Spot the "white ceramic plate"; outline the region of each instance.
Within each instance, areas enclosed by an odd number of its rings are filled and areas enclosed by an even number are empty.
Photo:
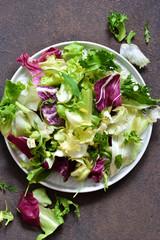
[[[79,189],[80,188],[82,183],[80,183],[76,181],[71,178],[66,182],[63,182],[63,178],[60,174],[56,173],[55,173],[51,175],[43,182],[41,182],[41,184],[49,188],[60,191],[65,192],[76,193]],[[124,58],[119,54],[113,50],[109,48],[99,44],[90,42],[82,41],[77,41],[85,46],[85,49],[94,49],[98,50],[102,49],[107,50],[115,54],[115,60],[123,69],[129,73],[131,73],[133,77],[137,82],[145,84],[142,78],[136,69]],[[150,125],[143,134],[143,145],[136,159],[133,163],[119,171],[119,173],[113,177],[109,179],[108,183],[108,187],[109,186],[115,183],[121,179],[129,173],[135,166],[140,160],[146,149],[150,139],[152,130],[152,126]],[[92,180],[87,180],[80,192],[90,192],[102,189],[104,188],[104,186],[103,182],[97,183],[99,184],[96,183]],[[12,78],[11,81],[16,82],[19,78],[19,80],[24,81],[30,78],[30,74],[27,69],[20,67],[16,72]],[[13,158],[19,166],[21,166],[18,160],[20,156],[23,160],[25,158],[24,154],[23,154],[18,151],[12,149],[9,144],[6,138],[5,140],[8,148]],[[63,50],[64,47],[73,42],[65,42],[57,44],[48,47],[44,49],[33,55],[31,59],[35,59],[40,57],[41,54],[49,48],[52,47],[56,47],[60,50]],[[22,170],[26,173],[28,172],[24,169]]]

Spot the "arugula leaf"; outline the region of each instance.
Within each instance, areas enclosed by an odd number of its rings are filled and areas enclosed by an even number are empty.
[[[115,158],[115,162],[114,162],[118,170],[121,166],[122,164],[122,158],[121,154],[117,155]]]
[[[7,202],[5,202],[6,204],[6,210],[4,211],[0,211],[0,224],[3,220],[7,220],[7,222],[5,224],[6,227],[11,220],[12,222],[14,218],[11,212],[8,212],[8,209]]]
[[[146,104],[150,106],[155,106],[158,101],[159,103],[160,99],[152,99],[150,95],[150,89],[148,89],[146,85],[139,84],[132,81],[131,79],[131,75],[129,75],[125,81],[123,83],[120,88],[121,89],[121,93],[122,95],[128,97],[126,98],[132,99],[142,104]]]
[[[116,68],[117,72],[119,70],[119,66],[114,62],[114,54],[108,51],[104,50],[99,50],[92,49],[87,52],[87,55],[85,59],[80,58],[79,63],[80,61],[81,66],[86,69],[86,72],[89,72],[100,68],[101,69],[106,70],[104,71],[115,70]]]
[[[15,192],[18,192],[18,190],[17,190],[13,188],[12,189],[12,185],[6,185],[6,184],[1,182],[1,178],[0,180],[0,189],[1,189],[5,192],[7,190]]]
[[[114,12],[110,14],[108,18],[108,22],[110,23],[109,28],[111,32],[112,33],[113,33],[115,37],[116,37],[119,42],[120,42],[125,38],[126,34],[126,30],[124,22],[125,20],[129,22],[129,20],[127,16],[127,15],[120,13],[119,13]]]
[[[129,133],[124,133],[125,141],[124,139],[124,144],[127,144],[133,142],[137,142],[137,143],[141,141],[142,140],[136,133],[136,131],[132,131]]]
[[[27,179],[31,185],[33,183],[38,183],[44,180],[52,173],[53,173],[53,170],[49,170],[49,169],[47,170],[42,167],[36,167],[28,173]]]
[[[77,83],[72,79],[74,78],[72,78],[68,75],[62,72],[62,75],[66,83],[69,84],[69,85],[71,88],[74,94],[78,97],[79,97],[79,89]]]
[[[131,30],[126,38],[127,43],[130,45],[131,43],[131,39],[132,41],[133,35],[134,37],[136,33],[132,30]]]
[[[149,24],[148,26],[149,20],[147,19],[145,27],[145,31],[146,43],[148,43],[151,37],[150,37]]]

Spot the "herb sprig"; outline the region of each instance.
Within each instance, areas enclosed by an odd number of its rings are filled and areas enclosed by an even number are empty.
[[[151,37],[150,34],[149,27],[148,22],[149,24],[149,20],[147,19],[145,27],[145,31],[146,43],[148,43]]]
[[[18,192],[18,190],[17,190],[13,188],[12,189],[12,185],[6,185],[4,182],[3,184],[0,178],[0,189],[5,192],[7,190],[15,192]]]

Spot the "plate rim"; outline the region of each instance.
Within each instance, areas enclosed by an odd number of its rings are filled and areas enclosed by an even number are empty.
[[[115,58],[122,59],[124,63],[128,65],[127,68],[128,70],[128,67],[137,75],[141,82],[145,85],[145,83],[142,77],[135,67],[126,59],[122,56],[116,51],[104,45],[98,43],[87,41],[64,41],[66,42],[62,42],[55,44],[51,45],[42,49],[31,56],[30,59],[36,59],[38,55],[42,54],[45,51],[51,47],[56,47],[58,48],[63,47],[72,43],[75,42],[90,46],[98,47],[102,49],[105,49],[115,54]],[[129,165],[121,169],[116,175],[109,179],[108,187],[114,184],[122,179],[131,172],[141,159],[145,152],[151,138],[152,130],[152,125],[150,124],[145,131],[145,133],[146,131],[148,136],[143,143],[142,147],[134,162],[133,162]],[[58,191],[70,193],[75,193],[78,191],[79,187],[75,190],[76,189],[71,189],[65,188],[65,185],[63,188],[61,187],[52,186],[46,182],[46,180],[39,183],[42,184],[42,185],[51,189]],[[27,174],[28,171],[26,169],[22,168],[16,155],[17,150],[12,149],[6,137],[4,137],[7,147],[12,157],[20,168]],[[104,183],[101,182],[95,186],[85,188],[85,184],[83,187],[79,192],[80,193],[85,193],[92,192],[100,190],[104,188]],[[22,71],[23,67],[21,65],[16,71],[10,80],[14,82],[18,74]],[[124,170],[127,169],[127,171]]]

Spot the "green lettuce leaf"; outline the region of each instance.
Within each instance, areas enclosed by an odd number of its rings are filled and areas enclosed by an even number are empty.
[[[64,59],[67,57],[69,57],[74,58],[74,57],[82,55],[82,51],[84,50],[84,46],[81,44],[77,42],[74,42],[70,44],[65,47],[64,48],[63,53],[62,55]]]
[[[54,232],[57,228],[59,226],[64,223],[63,215],[70,213],[70,205],[72,205],[75,207],[75,211],[78,217],[80,216],[79,210],[78,209],[78,205],[67,199],[59,196],[56,196],[56,201],[55,205],[53,209],[47,208],[46,209],[47,206],[52,204],[52,202],[50,198],[48,196],[45,189],[44,188],[40,188],[33,191],[33,196],[38,200],[39,204],[39,210],[40,226],[44,233],[39,235],[36,240],[40,240],[45,238]],[[62,208],[60,207],[63,207],[63,210],[61,210]]]
[[[143,143],[141,142],[135,142],[129,143],[126,145],[125,146],[124,141],[125,137],[123,135],[119,135],[117,136],[113,135],[112,138],[112,160],[110,166],[109,173],[109,177],[113,177],[116,173],[117,174],[120,169],[131,164],[136,158],[141,148]],[[117,157],[118,156],[120,157]]]
[[[0,107],[14,103],[16,99],[17,99],[21,92],[21,91],[25,89],[25,86],[20,82],[14,83],[9,80],[6,80],[6,83],[3,96],[1,101],[0,103]]]
[[[7,220],[7,222],[5,224],[6,227],[11,220],[12,222],[14,218],[12,213],[10,212],[8,212],[7,201],[6,203],[6,210],[4,211],[0,211],[0,222],[4,221],[2,220]]]
[[[52,204],[52,202],[48,195],[47,196],[46,189],[44,188],[39,188],[32,191],[34,197],[38,200],[39,204],[40,204],[44,207],[45,207]]]
[[[16,107],[14,104],[15,100],[16,100],[21,92],[21,91],[25,89],[25,86],[21,83],[20,82],[14,83],[9,80],[6,80],[6,83],[3,96],[1,101],[0,104],[0,130],[3,135],[7,137],[9,134],[12,128],[11,124],[15,117],[16,111]]]
[[[14,104],[10,104],[5,106],[0,107],[0,130],[2,134],[2,135],[7,137],[11,131],[12,129],[12,121],[14,120],[16,113],[16,106]]]
[[[40,83],[41,85],[52,86],[56,86],[62,83],[63,82],[63,78],[61,74],[66,68],[66,64],[64,60],[65,59],[59,59],[54,56],[56,55],[49,55],[51,56],[47,56],[47,60],[44,62],[40,62],[39,65],[44,71],[47,70],[43,76],[42,75]]]

